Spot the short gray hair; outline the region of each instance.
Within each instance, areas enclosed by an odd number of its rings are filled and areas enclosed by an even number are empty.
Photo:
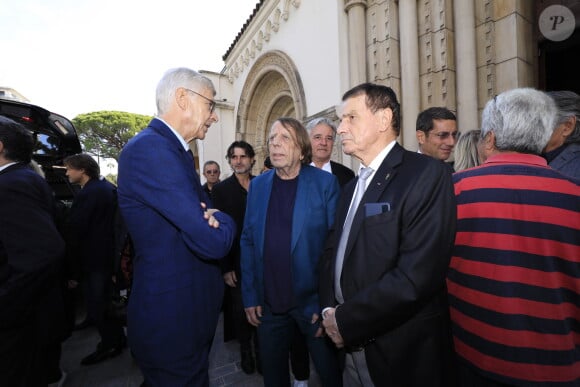
[[[332,129],[334,137],[335,136],[336,136],[337,129],[334,123],[329,119],[325,117],[321,117],[310,120],[305,126],[307,131],[310,136],[312,129],[318,125],[323,124],[327,125]]]
[[[204,89],[210,90],[215,96],[215,89],[211,80],[208,78],[193,70],[186,68],[175,68],[166,71],[162,78],[157,85],[156,96],[157,114],[160,115],[167,113],[175,94],[176,89],[181,87],[193,90],[193,91],[200,92]]]
[[[576,125],[570,136],[566,137],[565,143],[580,143],[580,96],[574,92],[570,91],[553,91],[546,93],[553,98],[557,106],[558,110],[557,125],[559,125],[565,122],[571,117],[576,117]]]
[[[484,138],[490,131],[494,131],[496,142],[495,147],[500,151],[513,151],[523,153],[540,154],[548,142],[556,124],[557,109],[553,99],[543,92],[530,88],[519,88],[506,91],[495,97],[487,103],[482,114],[482,130],[481,137]]]

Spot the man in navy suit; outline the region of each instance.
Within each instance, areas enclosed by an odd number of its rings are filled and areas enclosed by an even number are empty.
[[[46,386],[48,377],[48,363],[45,357],[49,347],[60,343],[64,321],[64,312],[59,282],[61,265],[64,257],[65,245],[56,227],[54,220],[55,211],[52,191],[44,179],[29,166],[34,144],[33,138],[23,126],[0,115],[0,385],[5,386],[28,387]]]
[[[321,272],[321,302],[326,332],[338,347],[345,349],[345,386],[450,386],[446,371],[452,355],[445,279],[455,236],[455,201],[450,174],[441,162],[403,149],[396,141],[400,128],[400,110],[395,93],[389,87],[367,83],[358,86],[345,93],[340,110],[341,123],[338,129],[344,152],[360,160],[362,166],[358,178],[344,187],[332,233],[329,238]]]
[[[289,386],[288,356],[295,325],[306,339],[310,353],[323,385],[329,387],[341,386],[341,382],[337,356],[330,342],[323,337],[319,319],[320,307],[318,296],[318,265],[327,233],[333,222],[339,193],[338,182],[334,176],[309,165],[311,157],[311,147],[307,132],[300,122],[292,118],[280,118],[274,122],[269,133],[268,144],[269,153],[274,169],[251,180],[241,242],[242,295],[247,318],[250,323],[257,327],[265,386]]]
[[[354,172],[350,169],[338,163],[331,160],[331,157],[336,137],[336,126],[327,118],[323,117],[312,120],[306,124],[306,128],[309,134],[312,147],[312,161],[311,165],[331,173],[337,177],[340,186],[342,187],[347,183],[354,178]]]
[[[111,300],[113,289],[112,279],[115,245],[114,241],[115,217],[117,207],[116,190],[115,186],[106,180],[100,178],[100,168],[96,161],[89,154],[78,154],[67,157],[64,161],[67,176],[71,183],[80,185],[81,189],[76,195],[72,204],[67,222],[67,247],[69,256],[77,261],[80,267],[80,275],[87,307],[87,319],[95,323],[101,339],[95,351],[81,360],[82,365],[96,364],[121,353],[126,341],[120,321],[112,318],[106,313]],[[73,284],[80,278],[73,278]]]
[[[187,144],[196,139],[204,139],[209,127],[218,120],[214,102],[215,89],[209,79],[188,68],[178,68],[167,71],[157,86],[156,98],[158,114],[149,125],[126,145],[120,156],[118,181],[119,205],[135,247],[133,286],[127,316],[129,344],[148,386],[209,386],[208,355],[216,328],[224,291],[224,285],[218,261],[229,252],[236,230],[235,222],[226,214],[207,208],[202,199],[205,195],[194,167],[194,158]]]

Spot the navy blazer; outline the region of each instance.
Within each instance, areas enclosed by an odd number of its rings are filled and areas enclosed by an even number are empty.
[[[448,386],[447,373],[452,348],[446,296],[445,279],[455,236],[456,208],[451,176],[446,167],[439,161],[414,152],[408,152],[396,143],[377,171],[364,194],[354,218],[346,248],[341,279],[341,287],[345,302],[336,310],[337,325],[347,347],[364,347],[370,375],[375,385],[436,386]],[[356,184],[355,180],[344,187],[337,212],[336,220],[325,251],[321,274],[321,302],[324,307],[333,307],[337,305],[334,293],[334,272],[336,251],[350,203]]]
[[[321,314],[318,293],[318,265],[328,231],[333,223],[340,190],[336,177],[329,173],[308,165],[302,165],[299,173],[297,190],[293,213],[291,245],[294,291],[298,308],[307,318],[311,318],[313,313]],[[264,240],[267,214],[272,188],[275,170],[271,170],[254,178],[250,184],[241,243],[242,294],[244,307],[260,306],[264,307]]]
[[[149,384],[158,385],[204,385],[207,380],[207,356],[216,327],[224,290],[224,283],[217,261],[229,252],[237,228],[231,217],[219,211],[214,216],[220,223],[219,228],[210,227],[204,217],[201,202],[204,196],[192,156],[184,148],[173,132],[161,120],[153,119],[148,126],[128,143],[121,153],[119,165],[118,194],[120,208],[135,247],[133,287],[128,308],[128,330],[130,346]]]

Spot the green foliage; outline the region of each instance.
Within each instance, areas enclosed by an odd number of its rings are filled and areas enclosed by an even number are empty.
[[[90,113],[77,115],[72,121],[76,128],[81,142],[84,146],[85,151],[106,158],[113,158],[117,160],[122,149],[129,140],[140,131],[147,126],[152,117],[138,114],[114,111],[99,111]]]

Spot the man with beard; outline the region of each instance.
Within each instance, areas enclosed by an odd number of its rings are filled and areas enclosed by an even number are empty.
[[[258,352],[255,359],[253,352],[258,350],[255,328],[246,320],[241,294],[240,251],[239,237],[241,233],[245,216],[246,202],[250,181],[253,177],[251,171],[255,161],[255,153],[251,145],[244,141],[235,141],[228,148],[226,157],[234,173],[228,178],[214,186],[212,193],[213,205],[218,209],[231,216],[237,224],[237,235],[227,256],[221,261],[222,271],[227,291],[224,313],[224,328],[232,325],[235,335],[240,344],[242,370],[247,374],[253,373],[256,367],[260,370]]]

